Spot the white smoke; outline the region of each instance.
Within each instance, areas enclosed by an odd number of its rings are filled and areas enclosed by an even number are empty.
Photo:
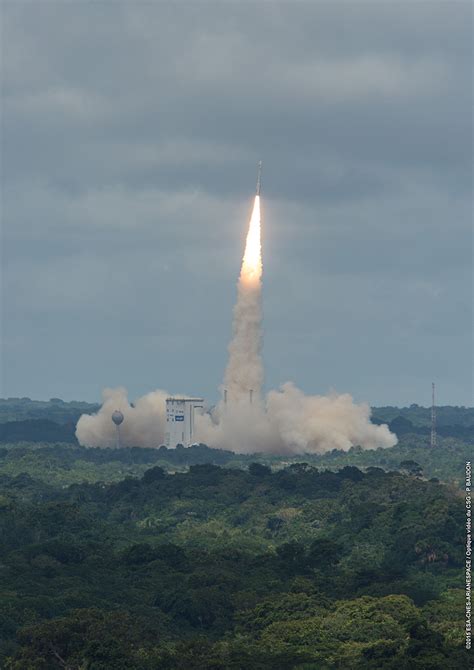
[[[323,453],[336,449],[347,451],[353,446],[358,445],[365,449],[386,448],[396,445],[397,440],[386,425],[375,425],[370,422],[370,407],[366,404],[355,404],[349,394],[332,394],[328,396],[307,396],[292,383],[287,381],[278,391],[270,391],[266,397],[265,403],[247,401],[220,403],[211,414],[200,416],[197,420],[197,438],[210,446],[241,453],[263,452],[281,454]]]
[[[308,396],[288,381],[278,390],[271,390],[263,401],[256,396],[251,404],[248,395],[232,400],[230,395],[226,404],[222,401],[210,412],[196,417],[195,440],[213,447],[244,454],[253,453],[295,454],[314,453],[320,454],[336,449],[347,451],[353,446],[358,445],[365,449],[386,448],[396,445],[396,438],[385,425],[375,425],[370,422],[370,407],[366,404],[355,404],[349,394],[331,394],[327,396]],[[116,429],[110,416],[118,408],[125,416],[120,428],[122,446],[158,447],[164,442],[166,401],[167,394],[159,389],[140,398],[130,405],[125,388],[104,389],[102,407],[96,415],[82,415],[77,425],[76,435],[80,444],[90,447],[116,447]]]
[[[356,445],[369,449],[394,446],[397,440],[387,427],[374,425],[370,421],[370,408],[367,404],[355,405],[351,395],[307,396],[290,382],[283,384],[279,391],[271,391],[264,400],[261,393],[263,382],[263,366],[261,354],[262,338],[262,272],[260,199],[257,194],[251,217],[238,285],[237,301],[233,315],[233,335],[229,348],[229,359],[224,378],[224,398],[210,415],[197,418],[197,437],[207,444],[240,453],[264,452],[297,454],[304,453],[322,453],[334,449],[347,450]]]
[[[336,448],[345,451],[349,450],[352,446],[359,445],[366,449],[395,446],[397,440],[386,425],[375,425],[370,422],[371,411],[368,404],[355,404],[350,395],[333,393],[328,396],[308,396],[288,381],[277,391],[270,391],[267,399],[268,415],[276,427],[284,443],[295,453],[311,452],[322,453]]]
[[[284,454],[323,453],[336,449],[347,451],[353,446],[358,445],[365,449],[386,448],[396,445],[397,439],[385,425],[375,425],[370,422],[370,407],[366,404],[355,404],[350,395],[333,393],[327,396],[307,396],[291,382],[284,383],[279,390],[270,391],[264,399],[262,395],[263,365],[261,356],[262,336],[262,263],[260,233],[260,199],[257,194],[251,218],[238,286],[237,301],[233,315],[233,335],[229,347],[229,358],[224,377],[223,398],[211,412],[196,417],[194,439],[210,446],[240,453],[255,453],[260,452]],[[110,417],[114,410],[119,409],[125,415],[121,429],[122,446],[156,447],[162,443],[165,431],[166,394],[158,390],[139,399],[133,408],[128,402],[126,391],[122,388],[104,391],[104,403],[97,415],[83,415],[78,422],[76,434],[80,443],[89,446],[114,446],[116,439],[115,427]]]
[[[116,410],[121,411],[124,417],[124,421],[120,426],[120,440],[121,446],[159,447],[164,441],[167,393],[158,389],[140,398],[131,405],[128,400],[126,388],[120,387],[115,389],[105,388],[102,394],[103,403],[98,413],[93,415],[82,414],[76,426],[76,436],[80,444],[89,447],[115,447],[117,438],[116,427],[112,420],[112,413]]]
[[[238,285],[238,294],[233,316],[233,337],[228,347],[229,358],[224,377],[224,388],[230,401],[237,402],[241,399],[249,397],[250,389],[256,398],[260,395],[264,377],[261,353],[262,330],[261,319],[261,282],[251,286],[246,286],[241,279]]]

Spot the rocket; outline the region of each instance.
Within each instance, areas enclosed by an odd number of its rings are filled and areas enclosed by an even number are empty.
[[[258,166],[257,182],[256,187],[256,195],[260,197],[261,182],[262,162],[263,161],[259,161]]]

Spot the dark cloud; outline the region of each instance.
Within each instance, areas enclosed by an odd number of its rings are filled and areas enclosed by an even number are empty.
[[[429,381],[435,377],[446,402],[472,403],[470,368],[472,121],[472,6],[469,2],[355,3],[52,3],[3,3],[3,47],[4,345],[3,394],[97,398],[101,385],[125,384],[136,394],[158,386],[213,395],[223,370],[245,225],[248,218],[256,160],[264,158],[266,364],[271,386],[291,377],[308,391],[325,391],[332,385],[375,403],[429,401]]]

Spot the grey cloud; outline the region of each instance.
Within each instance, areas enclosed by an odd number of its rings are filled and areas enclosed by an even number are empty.
[[[470,402],[471,382],[465,361],[469,359],[471,244],[472,121],[471,3],[225,3],[102,3],[4,4],[3,86],[4,220],[5,259],[4,290],[4,393],[41,393],[39,353],[51,361],[44,394],[97,397],[101,385],[127,385],[135,396],[158,386],[212,394],[221,377],[256,161],[263,157],[265,351],[269,383],[274,386],[289,377],[309,392],[325,392],[331,385],[373,402],[416,400],[438,369],[453,401]],[[123,349],[127,349],[121,377],[111,361]],[[66,382],[55,368],[56,360],[69,372]],[[201,353],[197,361],[194,338],[197,334]],[[156,375],[150,370],[149,359],[157,359]]]

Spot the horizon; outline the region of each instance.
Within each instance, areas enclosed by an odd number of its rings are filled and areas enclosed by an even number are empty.
[[[55,396],[48,399],[36,398],[32,398],[28,396],[11,396],[7,397],[0,397],[0,402],[4,401],[21,400],[35,402],[43,402],[43,403],[59,401],[65,404],[80,403],[101,406],[101,400],[87,400],[75,398],[71,399],[65,399]],[[387,408],[404,409],[408,409],[417,407],[426,410],[431,410],[431,405],[424,405],[417,403],[412,403],[409,405],[384,405],[370,404],[371,409],[382,409]],[[474,406],[467,405],[435,404],[436,409],[449,408],[456,408],[469,410],[474,409]],[[132,398],[129,402],[133,403],[136,398]],[[214,406],[210,404],[207,406],[211,407]],[[207,401],[205,397],[203,401]]]

